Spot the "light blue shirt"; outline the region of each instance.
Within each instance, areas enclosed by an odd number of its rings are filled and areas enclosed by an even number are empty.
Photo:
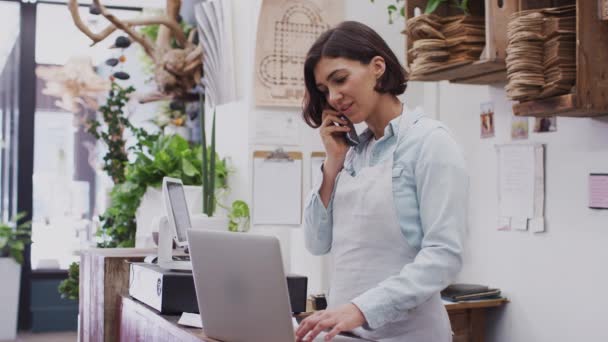
[[[463,241],[467,223],[468,177],[462,152],[445,126],[435,120],[424,117],[419,113],[407,111],[405,115],[421,116],[406,133],[394,150],[393,177],[393,195],[400,228],[407,241],[417,252],[414,262],[405,265],[399,274],[389,278],[351,301],[363,312],[367,322],[366,328],[375,329],[387,323],[406,318],[408,311],[416,307],[449,285],[461,269],[462,261]],[[308,198],[305,209],[305,237],[307,249],[314,255],[322,255],[330,252],[332,243],[333,192],[327,208],[322,203],[319,192],[322,181],[318,181]],[[392,120],[385,129],[383,138],[379,139],[371,152],[369,167],[386,160],[398,139],[400,116]],[[344,171],[354,175],[366,166],[363,153],[373,134],[368,128],[360,136],[361,143],[355,149],[352,163],[346,163]],[[317,179],[323,180],[322,173]]]

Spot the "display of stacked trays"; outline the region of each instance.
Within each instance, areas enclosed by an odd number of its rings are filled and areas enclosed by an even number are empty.
[[[441,18],[435,15],[425,15],[417,16],[408,20],[406,31],[409,39],[412,39],[412,48],[407,52],[411,61],[410,68],[410,77],[413,81],[419,76],[457,66],[469,64],[478,60],[485,44],[485,23],[483,17],[464,15],[445,17]]]
[[[513,100],[524,101],[560,95],[571,92],[576,80],[576,59],[575,55],[576,43],[576,32],[575,5],[562,7],[523,11],[513,15],[508,25],[508,41],[506,62],[508,83],[506,87],[507,96]]]
[[[506,59],[507,77],[506,93],[510,99],[519,101],[532,99],[539,96],[545,83],[544,78],[543,55],[544,43],[543,26],[544,16],[536,11],[522,11],[513,15],[510,19],[507,30],[507,39],[508,43],[506,51],[507,55]]]
[[[442,24],[439,17],[431,14],[429,15],[423,14],[408,20],[406,29],[408,37],[413,40],[412,47],[408,52],[409,57],[412,62],[410,66],[410,76],[413,80],[418,75],[424,74],[433,70],[445,63],[449,58],[449,52],[446,44],[445,37],[441,31]]]

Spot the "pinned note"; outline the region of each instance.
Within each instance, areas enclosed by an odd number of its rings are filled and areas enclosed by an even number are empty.
[[[589,207],[593,209],[608,209],[608,174],[590,174],[589,179]]]

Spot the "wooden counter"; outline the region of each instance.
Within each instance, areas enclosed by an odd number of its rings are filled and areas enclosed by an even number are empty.
[[[79,306],[80,342],[113,342],[117,340],[120,326],[119,317],[119,311],[122,295],[128,294],[129,276],[129,268],[128,261],[142,261],[146,255],[157,253],[155,249],[113,248],[95,248],[81,251],[79,297]]]
[[[123,296],[122,301],[120,324],[120,342],[138,341],[163,342],[175,341],[198,342],[220,342],[206,336],[202,329],[185,327],[177,324],[179,316],[161,315],[149,307],[127,296]],[[463,303],[455,303],[445,304],[447,309],[455,336],[452,342],[480,342],[484,340],[486,310],[503,305],[508,301],[504,299]]]
[[[119,341],[124,342],[140,341],[153,342],[171,342],[175,341],[186,342],[220,342],[207,337],[201,329],[185,327],[177,324],[180,316],[161,315],[149,307],[129,297],[126,296],[121,298],[122,302],[120,321],[120,337]]]
[[[118,340],[129,341],[211,341],[200,329],[191,329],[177,325],[178,316],[161,316],[152,309],[128,297],[129,271],[128,261],[142,261],[144,256],[155,253],[157,249],[92,249],[83,251],[81,255],[79,308],[80,316],[80,341],[85,342],[113,342]],[[505,299],[454,303],[445,302],[454,333],[453,342],[484,342],[486,312],[508,303]]]

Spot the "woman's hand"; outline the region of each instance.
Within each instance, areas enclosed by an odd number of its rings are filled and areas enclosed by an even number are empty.
[[[352,330],[363,325],[366,321],[364,316],[356,305],[349,303],[334,309],[317,311],[313,314],[302,321],[296,332],[296,341],[303,341],[304,337],[307,337],[306,341],[312,341],[321,331],[330,330],[325,337],[325,341],[329,341],[335,337],[340,332]]]
[[[322,117],[323,119],[320,129],[320,135],[326,151],[327,157],[324,167],[337,168],[336,170],[329,170],[336,174],[342,166],[349,147],[343,135],[351,129],[346,126],[348,121],[339,118],[339,113],[331,109],[327,109],[323,111]],[[341,125],[345,126],[337,126],[336,123]]]

